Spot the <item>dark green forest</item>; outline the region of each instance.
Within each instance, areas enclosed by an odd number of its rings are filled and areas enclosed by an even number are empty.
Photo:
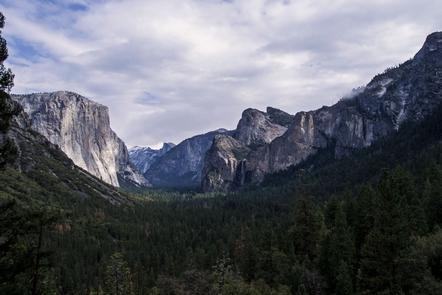
[[[100,197],[79,199],[49,175],[26,175],[10,168],[4,168],[0,173],[2,205],[1,235],[15,237],[1,247],[5,254],[1,260],[2,294],[31,294],[33,281],[37,281],[36,294],[165,294],[441,294],[442,220],[442,156],[440,110],[422,123],[407,126],[396,134],[369,148],[339,160],[329,161],[328,151],[282,175],[268,178],[266,187],[222,195],[210,195],[154,191],[128,196],[128,202],[114,205]],[[40,259],[36,278],[36,259]]]
[[[301,164],[267,178],[262,187],[251,187],[228,194],[205,194],[194,192],[150,190],[139,192],[116,191],[76,168],[58,149],[46,147],[46,142],[35,142],[19,152],[12,141],[4,140],[0,148],[0,294],[254,294],[442,294],[442,107],[423,121],[406,123],[399,131],[367,148],[337,160],[328,148],[321,151]],[[4,90],[11,87],[12,75],[2,64],[0,81],[4,86],[0,98],[1,134],[2,138],[10,132],[9,122],[16,113],[7,110],[9,96]],[[32,168],[25,170],[14,164],[20,156],[23,162],[32,162]],[[0,49],[6,50],[6,42]]]

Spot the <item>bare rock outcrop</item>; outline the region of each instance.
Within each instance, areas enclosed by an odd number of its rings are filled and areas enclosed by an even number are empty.
[[[43,135],[52,143],[59,146],[62,151],[77,165],[105,182],[115,186],[119,186],[119,177],[140,186],[147,186],[148,182],[136,170],[130,163],[127,147],[111,128],[108,108],[73,92],[59,91],[50,93],[39,93],[23,95],[12,95],[13,99],[21,104],[24,110],[30,118],[32,129]]]

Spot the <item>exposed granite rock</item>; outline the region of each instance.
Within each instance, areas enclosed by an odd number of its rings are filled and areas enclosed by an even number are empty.
[[[208,151],[205,160],[203,171],[202,187],[204,191],[210,191],[219,190],[226,191],[240,187],[249,181],[250,173],[246,174],[247,160],[251,154],[255,154],[268,144],[285,133],[295,118],[291,115],[284,112],[278,109],[268,107],[266,113],[255,109],[247,109],[244,111],[236,129],[231,136],[225,134],[216,136],[211,147]]]
[[[137,146],[129,149],[129,155],[131,161],[138,170],[143,174],[147,172],[152,164],[170,150],[176,145],[172,143],[164,143],[161,149],[153,149],[149,147],[141,147]]]
[[[231,163],[236,163],[229,153],[230,147],[224,153],[220,151],[221,147],[211,149],[207,157],[202,184],[203,189],[208,191],[235,189],[239,183],[231,181],[233,175],[238,179],[244,179],[246,183],[259,183],[266,174],[282,170],[299,163],[322,148],[333,147],[336,157],[340,157],[352,150],[369,146],[375,141],[399,129],[406,120],[420,120],[432,112],[442,102],[442,32],[437,32],[428,36],[422,48],[414,58],[397,67],[388,69],[382,74],[376,76],[366,87],[355,92],[353,96],[343,99],[331,107],[323,107],[314,111],[297,113],[293,121],[282,136],[268,137],[262,131],[256,137],[256,130],[241,133],[237,138],[244,142],[246,146],[252,146],[255,142],[266,143],[257,147],[248,154],[246,158],[241,158],[240,171],[237,164],[235,169],[228,174],[219,172],[224,168],[227,159]],[[247,124],[258,129],[262,126],[269,126],[264,114],[254,112],[253,118],[257,118],[257,124]],[[222,157],[227,153],[228,157],[221,161],[212,159],[218,155]]]
[[[271,107],[267,107],[266,112],[268,116],[270,121],[274,123],[288,128],[292,123],[294,120],[294,116],[283,111],[279,109]]]
[[[269,143],[286,132],[287,128],[293,119],[292,116],[280,110],[269,107],[265,113],[255,109],[247,109],[244,111],[235,131],[234,136],[236,139],[249,146],[260,146]]]
[[[52,194],[52,186],[56,186],[58,191],[64,191],[63,195],[56,197],[66,197],[64,198],[76,197],[80,199],[97,197],[105,199],[111,203],[116,205],[133,203],[128,197],[111,186],[74,164],[72,160],[61,150],[59,146],[52,143],[45,137],[32,129],[31,120],[18,103],[12,100],[7,93],[0,91],[0,121],[5,128],[0,128],[0,159],[6,159],[7,161],[0,164],[0,169],[4,169],[5,164],[9,168],[17,170],[27,177],[35,181],[36,186],[29,190],[36,190],[43,194]],[[17,179],[19,184],[21,179]]]
[[[12,95],[13,99],[21,104],[25,112],[29,115],[33,129],[43,135],[51,142],[59,146],[75,164],[104,181],[115,186],[119,186],[118,176],[122,177],[135,184],[145,186],[149,183],[130,165],[128,152],[124,143],[110,127],[109,113],[107,107],[92,101],[75,93],[64,91],[50,93],[40,93],[24,95]]]
[[[149,169],[144,175],[152,185],[162,187],[198,187],[201,183],[201,177],[205,155],[211,146],[215,135],[222,134],[231,134],[231,132],[225,129],[220,129],[204,134],[195,136],[185,140],[173,148],[153,163]]]
[[[246,179],[244,171],[246,159],[251,150],[242,142],[228,135],[216,135],[214,139],[211,147],[207,153],[203,169],[203,175],[205,176],[202,181],[202,186],[204,191],[221,190],[226,191],[244,185]]]

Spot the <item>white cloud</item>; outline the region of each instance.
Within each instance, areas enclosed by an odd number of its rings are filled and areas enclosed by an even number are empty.
[[[1,9],[7,16],[6,38],[19,38],[43,54],[35,58],[12,42],[10,64],[16,75],[15,92],[46,91],[63,89],[75,91],[110,106],[112,126],[129,145],[155,145],[163,141],[177,142],[192,135],[221,127],[234,128],[243,109],[250,107],[263,108],[270,105],[292,112],[311,109],[335,102],[352,88],[366,84],[371,77],[385,68],[409,59],[419,48],[427,34],[441,28],[442,20],[438,14],[442,9],[442,4],[439,0],[407,1],[318,0],[278,1],[253,0],[243,1],[192,0],[186,1],[173,0],[157,1],[132,0],[120,1],[62,1],[58,4],[54,2],[0,0]],[[81,4],[88,9],[68,9],[72,4]]]

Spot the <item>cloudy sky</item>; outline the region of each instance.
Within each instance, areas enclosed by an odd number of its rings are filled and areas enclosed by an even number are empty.
[[[163,141],[178,142],[190,136],[222,127],[234,129],[243,109],[250,107],[262,109],[270,105],[293,113],[331,104],[354,88],[368,83],[371,77],[390,66],[398,64],[412,57],[430,32],[442,30],[442,0],[287,0],[283,1],[255,0],[0,0],[0,10],[8,17],[4,33],[9,45],[10,57],[7,62],[16,75],[14,93],[23,93],[62,90],[74,91],[110,107],[112,127],[129,146],[138,145],[158,146]]]

